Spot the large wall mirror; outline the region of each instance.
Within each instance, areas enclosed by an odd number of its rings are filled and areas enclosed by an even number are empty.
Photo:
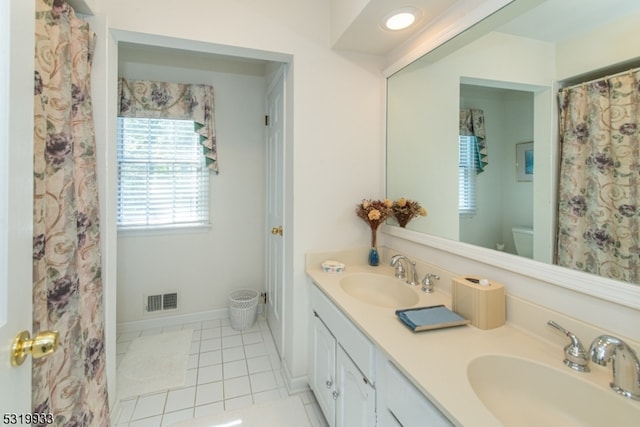
[[[390,76],[387,85],[387,198],[404,197],[419,201],[429,212],[428,216],[415,218],[406,228],[416,232],[526,257],[549,264],[553,264],[556,228],[559,155],[557,89],[640,66],[640,2],[636,0],[550,0],[542,1],[516,0],[492,16]],[[483,111],[489,164],[475,179],[477,210],[473,215],[459,215],[459,121],[461,109],[478,109]],[[524,236],[522,249],[516,249],[515,236]]]

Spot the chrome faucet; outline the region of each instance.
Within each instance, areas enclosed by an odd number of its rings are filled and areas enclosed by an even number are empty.
[[[588,361],[589,363],[588,355],[584,347],[576,335],[562,327],[562,326],[551,320],[546,323],[555,328],[568,337],[571,341],[564,349],[565,358],[563,362],[567,366],[572,369],[581,372],[589,372]]]
[[[413,286],[417,285],[418,279],[416,270],[415,266],[415,262],[413,262],[403,255],[398,254],[391,257],[390,261],[390,265],[395,268],[395,277],[404,280],[408,284]],[[401,261],[405,261],[405,266],[402,265]]]
[[[628,398],[636,400],[640,400],[640,362],[636,353],[630,346],[620,339],[616,337],[608,335],[601,335],[594,340],[590,347],[590,356],[592,361],[605,367],[610,360],[612,362],[613,380],[610,384],[611,388],[618,393]]]

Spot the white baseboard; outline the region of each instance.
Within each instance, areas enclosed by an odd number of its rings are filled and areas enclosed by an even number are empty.
[[[122,333],[146,329],[170,326],[178,324],[195,322],[207,320],[225,319],[229,318],[229,310],[225,308],[223,309],[219,309],[193,313],[173,315],[141,320],[117,323],[116,327],[117,333]]]
[[[146,329],[171,326],[177,324],[190,323],[208,320],[229,319],[229,312],[228,308],[217,309],[192,313],[171,315],[127,322],[121,322],[116,324],[116,330],[118,334]],[[264,304],[258,304],[257,311],[259,315],[263,313],[264,309]]]
[[[309,389],[309,384],[307,376],[292,377],[288,367],[284,359],[282,365],[282,370],[287,389],[290,394],[295,393],[301,392]]]

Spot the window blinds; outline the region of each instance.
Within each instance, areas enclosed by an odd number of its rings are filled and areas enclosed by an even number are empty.
[[[194,131],[194,122],[189,120],[130,118],[119,117],[117,138],[118,180],[118,199],[117,220],[119,229],[134,228],[152,228],[172,226],[207,225],[209,221],[209,177],[198,136]]]
[[[459,196],[459,215],[474,215],[477,209],[476,204],[476,168],[477,156],[475,146],[475,136],[469,136],[459,135],[459,184],[458,188]]]

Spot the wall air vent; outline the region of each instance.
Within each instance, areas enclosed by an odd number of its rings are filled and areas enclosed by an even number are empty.
[[[176,291],[171,293],[152,295],[145,295],[143,300],[144,308],[144,312],[147,313],[158,312],[170,310],[178,310],[178,296]]]
[[[177,303],[178,300],[177,293],[169,293],[163,295],[162,308],[164,310],[170,310],[177,309],[178,306]]]

